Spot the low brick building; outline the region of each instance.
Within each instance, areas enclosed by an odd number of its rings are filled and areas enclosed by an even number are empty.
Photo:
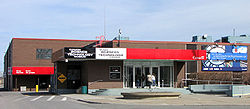
[[[50,84],[52,91],[57,92],[69,91],[73,92],[81,86],[86,86],[90,89],[111,88],[144,88],[149,86],[147,79],[147,75],[153,74],[156,78],[155,85],[158,87],[183,87],[190,84],[211,83],[217,84],[222,83],[249,84],[249,77],[250,73],[247,69],[249,65],[248,62],[248,56],[249,44],[243,43],[231,44],[233,43],[218,43],[196,42],[181,42],[159,41],[139,41],[121,40],[103,41],[102,44],[96,44],[101,41],[95,40],[72,40],[50,39],[37,39],[13,38],[5,56],[5,64],[6,82],[5,86],[10,90],[18,90],[20,86],[26,86],[32,90],[37,83],[42,88],[47,88]]]

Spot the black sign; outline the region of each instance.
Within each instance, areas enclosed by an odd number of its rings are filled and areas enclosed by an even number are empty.
[[[80,59],[95,58],[95,54],[94,53],[90,53],[86,50],[82,48],[72,47],[65,47],[64,50],[64,55],[67,60],[67,58]]]
[[[110,72],[110,79],[113,80],[120,80],[121,78],[121,67],[119,66],[110,66],[109,72],[110,70],[109,74]]]
[[[121,73],[110,73],[110,79],[119,80],[120,80],[121,76]]]

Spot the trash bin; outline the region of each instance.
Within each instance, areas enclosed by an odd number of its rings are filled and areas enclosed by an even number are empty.
[[[82,86],[82,94],[87,94],[87,89],[88,91],[87,87],[88,86]]]

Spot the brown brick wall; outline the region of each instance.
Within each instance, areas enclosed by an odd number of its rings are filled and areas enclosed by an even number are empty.
[[[150,42],[139,42],[121,41],[121,48],[144,48],[159,49],[185,49],[186,44],[184,43],[166,43]],[[114,41],[113,43],[113,47],[117,47],[117,41]]]
[[[36,49],[41,49],[46,48],[51,49],[54,51],[52,52],[58,51],[58,50],[63,48],[64,47],[82,47],[89,44],[93,42],[94,41],[80,41],[62,40],[42,40],[18,39],[13,39],[13,66],[49,66],[53,67],[53,62],[52,64],[51,59],[43,59],[37,60],[36,57]]]
[[[98,60],[94,61],[89,61],[87,62],[88,72],[88,88],[90,89],[107,88],[122,88],[123,86],[122,78],[123,72],[122,74],[123,68],[123,61],[110,61],[104,60],[106,61],[99,60],[101,61]],[[121,66],[121,79],[119,80],[110,80],[109,77],[109,67],[112,66]],[[100,82],[95,82],[96,81],[97,81],[98,80],[104,80]],[[91,82],[92,84],[90,85]],[[92,83],[93,81],[94,83]]]

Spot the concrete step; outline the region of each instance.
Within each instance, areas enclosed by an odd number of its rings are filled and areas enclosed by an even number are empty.
[[[90,89],[89,91],[88,89],[88,94],[93,95],[98,95],[103,92],[107,91],[107,89]]]
[[[98,90],[95,92],[90,93],[88,94],[96,95],[111,96],[121,96],[121,93],[136,92],[178,92],[184,94],[191,94],[191,92],[185,88],[155,88],[151,89],[145,88],[117,88],[113,89],[105,89],[105,91]]]

